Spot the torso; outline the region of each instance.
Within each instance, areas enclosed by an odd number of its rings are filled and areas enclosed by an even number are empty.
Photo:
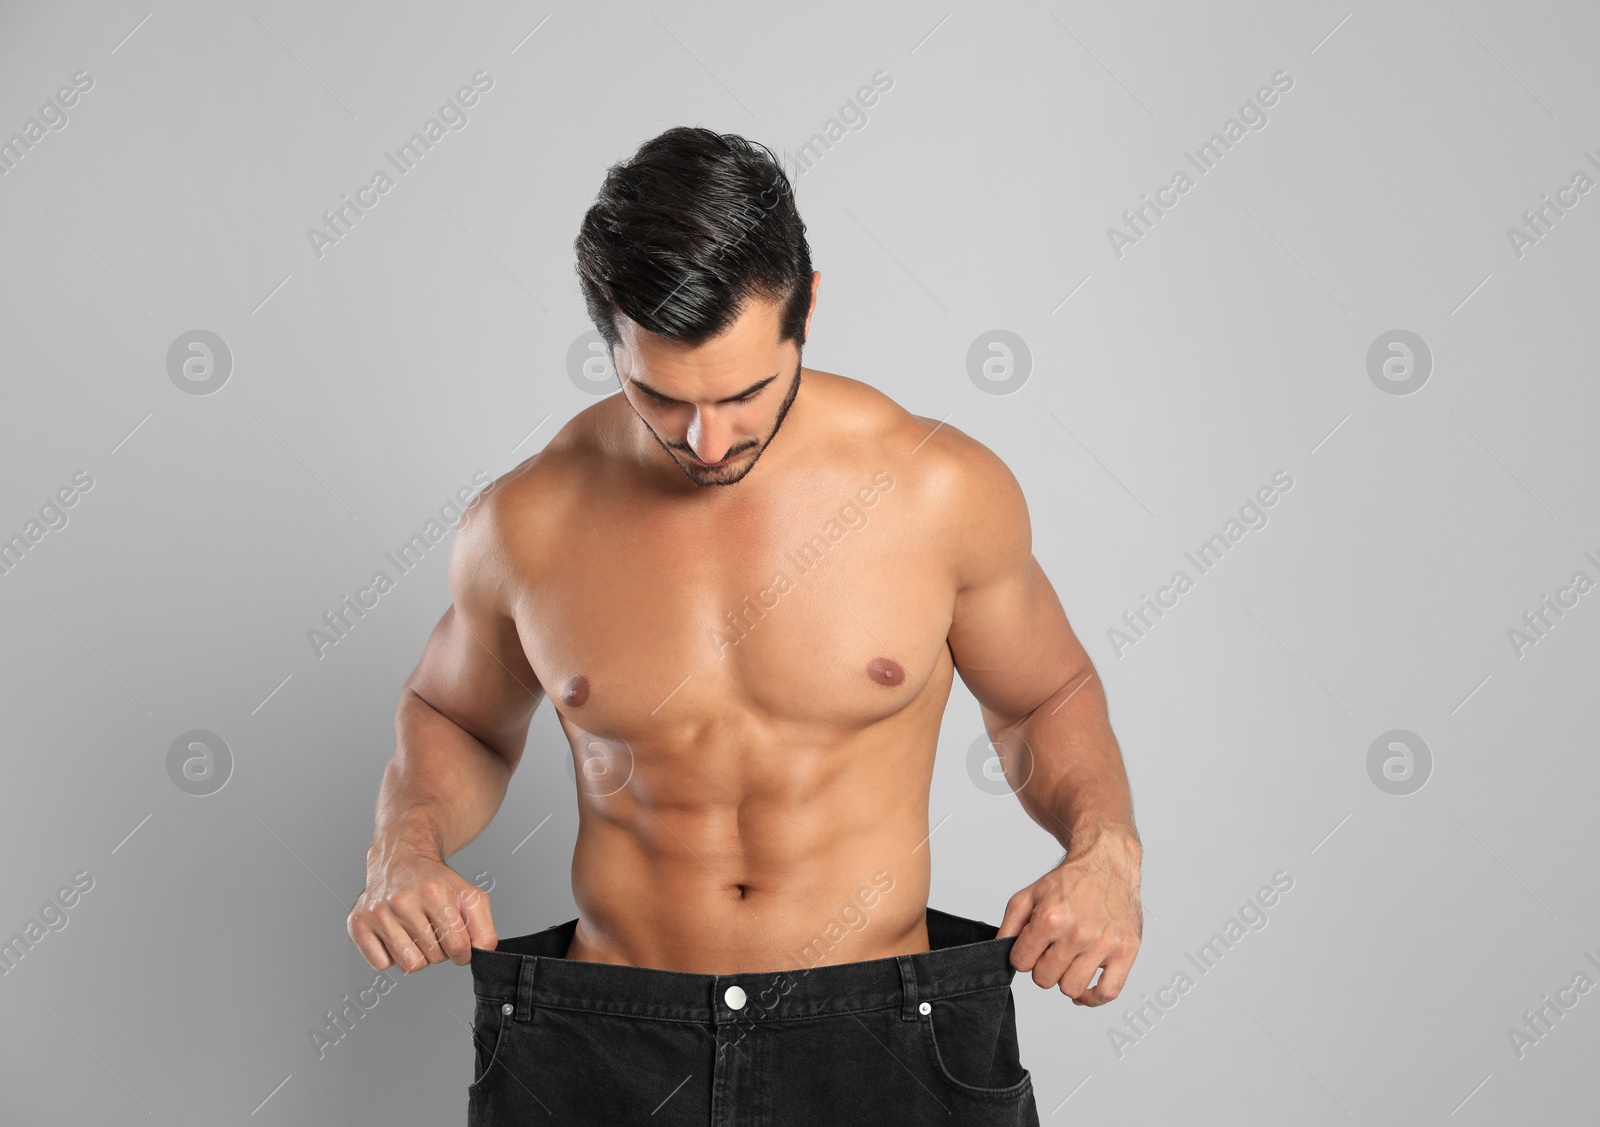
[[[955,595],[949,562],[952,537],[939,515],[950,489],[933,444],[920,445],[934,427],[857,382],[806,369],[796,407],[754,470],[736,486],[672,490],[642,472],[622,436],[641,425],[618,394],[578,416],[546,451],[505,484],[513,613],[526,655],[573,748],[580,820],[571,873],[580,922],[568,958],[710,973],[799,968],[925,950],[930,851],[928,797],[937,736],[954,669],[946,641]]]

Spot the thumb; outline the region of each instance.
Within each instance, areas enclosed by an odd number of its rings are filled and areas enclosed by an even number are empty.
[[[467,929],[471,946],[491,951],[497,947],[498,939],[492,919],[488,895],[476,886],[466,885],[457,891],[457,905]]]

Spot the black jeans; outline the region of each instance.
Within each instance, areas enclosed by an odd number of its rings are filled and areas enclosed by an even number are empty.
[[[1038,1127],[1032,1077],[1019,1060],[1009,954],[1015,938],[995,939],[996,926],[927,908],[931,951],[806,969],[714,975],[564,959],[578,920],[499,942],[496,951],[473,948],[475,1079],[469,1087],[469,1127],[539,1124],[649,1124],[664,1127],[841,1127],[845,1125]]]

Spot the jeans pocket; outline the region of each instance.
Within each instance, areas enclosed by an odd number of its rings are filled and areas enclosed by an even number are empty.
[[[1032,1086],[1031,1073],[1020,1063],[1011,990],[1008,986],[957,997],[940,998],[924,1003],[929,1008],[920,1018],[925,1048],[935,1069],[954,1091],[979,1099],[999,1101],[1020,1100]]]
[[[510,1004],[476,995],[472,1031],[475,1054],[474,1079],[468,1087],[469,1092],[479,1089],[494,1070],[501,1057],[508,1027],[512,1020],[511,1015],[505,1012]]]

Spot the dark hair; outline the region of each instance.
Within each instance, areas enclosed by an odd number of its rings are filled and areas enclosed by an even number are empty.
[[[803,344],[812,270],[809,248],[789,179],[769,147],[734,134],[722,134],[700,127],[674,127],[643,143],[630,159],[611,166],[575,240],[576,270],[590,318],[611,351],[620,339],[614,317],[619,310],[646,330],[694,347],[726,330],[753,294],[782,304],[779,339]]]

